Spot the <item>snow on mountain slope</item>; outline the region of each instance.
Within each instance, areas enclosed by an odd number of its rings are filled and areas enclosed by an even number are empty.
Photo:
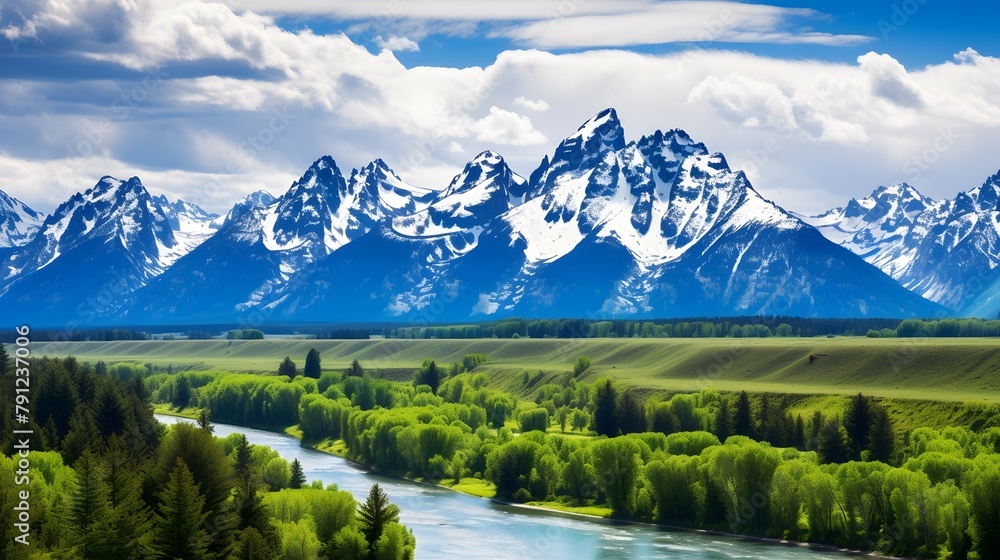
[[[51,324],[68,320],[89,320],[99,313],[109,312],[119,305],[123,297],[167,269],[185,248],[178,238],[166,213],[136,177],[123,181],[105,176],[94,187],[72,197],[47,218],[34,238],[7,259],[3,271],[3,286],[0,290],[0,300],[6,317],[29,316],[40,323],[47,321]]]
[[[225,225],[240,217],[248,211],[255,208],[264,208],[273,204],[277,199],[267,191],[263,190],[258,190],[243,197],[237,201],[225,216],[219,216],[212,221],[212,225],[216,230],[220,229]]]
[[[448,277],[454,270],[452,266],[477,247],[479,236],[491,220],[522,201],[527,181],[510,170],[503,158],[494,152],[486,151],[470,161],[431,205],[408,215],[385,218],[376,228],[317,263],[266,308],[285,316],[314,317],[332,314],[343,317],[351,313],[399,316],[425,308],[442,292],[449,292],[456,286]],[[356,283],[358,292],[350,297],[337,297],[339,286]],[[363,275],[338,275],[337,270],[365,270]]]
[[[990,307],[981,302],[972,303],[984,293],[984,287],[995,281],[1000,258],[1000,172],[970,191],[959,193],[954,199],[934,201],[921,195],[912,187],[906,184],[876,189],[871,196],[861,200],[852,199],[846,207],[834,209],[821,215],[802,218],[816,227],[828,238],[848,248],[891,276],[907,288],[950,309],[959,311],[971,306],[965,313],[977,314]]]
[[[28,243],[40,228],[46,216],[35,211],[22,202],[0,191],[0,249],[19,247]]]
[[[519,315],[537,317],[791,313],[815,316],[908,316],[935,313],[939,308],[902,288],[890,278],[759,195],[741,172],[731,170],[722,154],[714,154],[679,130],[659,132],[628,144],[615,110],[607,109],[585,123],[542,160],[525,187],[515,180],[506,187],[509,193],[525,191],[524,201],[516,196],[504,213],[500,193],[450,186],[427,210],[396,218],[325,257],[265,309],[282,317],[312,320],[335,316],[343,320],[364,320],[373,316],[424,321],[451,320]],[[492,200],[490,212],[472,212],[452,198],[476,193],[475,200]],[[469,164],[482,167],[500,157],[487,152]],[[341,270],[364,270],[364,275],[336,275]],[[441,240],[462,240],[461,246],[444,245]]]
[[[237,204],[227,217],[225,224],[210,240],[177,263],[168,273],[139,292],[131,299],[128,312],[133,318],[151,316],[157,320],[193,318],[207,314],[217,317],[233,317],[275,299],[283,287],[318,260],[361,237],[379,223],[404,213],[422,211],[438,192],[406,184],[381,160],[376,160],[359,170],[354,170],[347,181],[332,157],[324,156],[315,161],[285,193],[275,200],[266,193],[254,193]],[[207,279],[205,270],[212,270],[212,276],[234,279],[229,284]]]

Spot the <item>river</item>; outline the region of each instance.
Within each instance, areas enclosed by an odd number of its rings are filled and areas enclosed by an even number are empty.
[[[216,423],[215,434],[221,437],[238,432],[245,434],[251,444],[269,446],[289,461],[298,458],[309,481],[320,480],[325,484],[334,483],[363,500],[373,482],[379,482],[394,503],[401,507],[401,522],[412,529],[417,540],[416,560],[454,559],[529,560],[603,560],[637,559],[707,560],[740,559],[795,560],[842,560],[862,557],[830,552],[814,551],[802,546],[784,545],[688,532],[664,530],[652,526],[588,520],[512,507],[437,487],[369,473],[341,458],[302,447],[295,438],[282,434]],[[156,414],[158,420],[166,424],[191,420]]]

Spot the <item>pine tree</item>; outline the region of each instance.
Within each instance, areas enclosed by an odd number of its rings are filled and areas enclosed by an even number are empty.
[[[353,359],[351,366],[345,371],[346,376],[351,377],[362,377],[364,374],[364,370],[363,368],[357,359]]]
[[[277,374],[293,378],[297,375],[297,369],[295,364],[290,358],[286,356],[279,366]]]
[[[817,452],[822,463],[843,463],[848,461],[850,450],[848,444],[846,432],[837,420],[832,419],[824,425],[819,434],[817,445]]]
[[[319,379],[321,374],[321,360],[320,353],[314,348],[309,350],[306,359],[303,374],[306,378]]]
[[[240,434],[236,442],[235,453],[235,463],[236,483],[232,505],[236,517],[235,524],[238,531],[236,538],[237,545],[236,556],[240,558],[271,558],[272,556],[261,556],[261,550],[270,550],[279,548],[281,537],[279,533],[271,522],[271,515],[261,492],[263,484],[259,470],[252,465],[250,447],[244,435]],[[263,547],[247,545],[246,539],[259,540]]]
[[[137,558],[146,558],[152,556],[152,544],[151,531],[153,526],[152,513],[142,499],[142,489],[138,468],[121,438],[115,434],[108,440],[104,456],[110,511],[105,525],[109,544],[102,557],[111,560],[129,560]]]
[[[425,360],[421,368],[415,374],[415,385],[428,385],[431,389],[432,393],[436,396],[441,380],[441,372],[434,360]]]
[[[871,402],[869,398],[859,393],[851,398],[844,416],[844,425],[849,439],[850,449],[850,459],[860,459],[861,453],[869,447],[869,434],[872,428]]]
[[[270,560],[281,557],[281,552],[276,544],[263,536],[255,527],[250,527],[241,531],[237,536],[235,549],[230,557],[233,560]]]
[[[873,406],[871,411],[872,415],[871,429],[869,435],[868,451],[870,452],[869,459],[875,461],[880,461],[886,463],[891,463],[894,457],[896,441],[892,421],[887,411],[882,406]]]
[[[108,516],[108,491],[105,481],[105,474],[97,456],[89,448],[83,450],[79,458],[74,464],[76,475],[76,483],[70,501],[68,515],[72,532],[70,540],[74,547],[77,557],[87,559],[96,559],[103,558],[105,532],[100,523]]]
[[[180,559],[188,560],[202,558],[205,554],[208,538],[203,525],[207,516],[203,511],[204,499],[200,494],[191,473],[182,459],[178,458],[176,465],[171,472],[167,483],[160,495],[161,503],[154,532],[154,539],[159,557],[165,560]]]
[[[618,427],[623,434],[638,433],[645,431],[645,420],[642,405],[632,391],[626,390],[620,393],[617,404],[617,409]]]
[[[305,484],[307,480],[302,468],[300,461],[297,458],[292,461],[291,468],[290,488],[295,489],[299,489]]]
[[[192,392],[190,383],[185,375],[179,375],[176,379],[172,403],[176,409],[181,410],[189,406],[191,400]]]
[[[754,437],[755,433],[752,417],[752,411],[749,396],[746,391],[742,391],[738,396],[735,407],[733,431],[735,435],[740,435],[750,437]]]
[[[214,427],[211,423],[211,415],[208,409],[203,408],[199,413],[198,424],[201,429],[211,434],[214,432]]]
[[[369,545],[369,560],[376,560],[378,551],[376,546],[386,526],[391,523],[398,523],[399,517],[399,507],[390,503],[387,495],[376,482],[371,488],[367,499],[359,508],[359,519],[361,531]]]
[[[598,382],[595,390],[594,399],[595,408],[594,413],[594,421],[593,425],[595,432],[599,435],[613,436],[617,435],[619,429],[616,416],[617,392],[610,378]]]

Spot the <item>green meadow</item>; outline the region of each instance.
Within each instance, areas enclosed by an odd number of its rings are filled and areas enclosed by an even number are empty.
[[[487,339],[465,340],[230,340],[34,343],[33,355],[74,356],[83,361],[128,361],[181,368],[274,372],[283,357],[290,356],[301,366],[310,347],[321,351],[324,369],[340,369],[356,358],[370,371],[382,371],[386,377],[407,376],[427,357],[444,364],[459,360],[466,354],[485,353],[489,361],[476,370],[491,374],[499,386],[521,387],[525,370],[538,382],[571,371],[573,362],[582,355],[590,358],[593,366],[581,376],[588,379],[607,375],[635,387],[671,391],[715,390],[784,393],[803,395],[842,395],[860,392],[885,398],[964,402],[1000,402],[1000,339],[983,338],[881,339],[839,337],[835,338],[701,339]]]

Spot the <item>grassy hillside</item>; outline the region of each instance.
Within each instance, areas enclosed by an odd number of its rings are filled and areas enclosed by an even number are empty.
[[[726,391],[779,392],[805,394],[846,394],[859,391],[888,398],[1000,402],[1000,339],[950,339],[774,338],[770,339],[588,339],[380,340],[146,341],[62,343],[34,343],[33,354],[55,356],[73,355],[84,361],[136,361],[142,363],[253,371],[274,371],[282,358],[289,355],[301,366],[310,347],[321,351],[324,368],[341,368],[358,358],[367,369],[397,370],[416,368],[425,357],[444,362],[459,360],[466,353],[485,353],[489,360],[482,369],[500,376],[520,375],[521,370],[553,372],[570,371],[576,357],[589,356],[593,364],[585,378],[608,375],[637,386],[680,391],[710,388]]]

